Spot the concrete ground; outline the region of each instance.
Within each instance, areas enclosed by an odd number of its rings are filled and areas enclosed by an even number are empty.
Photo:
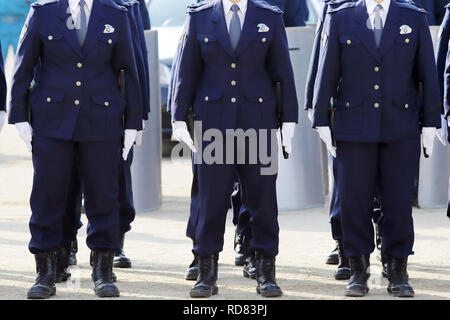
[[[127,236],[126,253],[133,261],[133,269],[117,269],[118,285],[121,291],[121,299],[187,299],[192,282],[184,280],[185,271],[192,258],[190,240],[184,237],[189,206],[189,191],[191,176],[189,163],[175,162],[165,159],[163,163],[163,184],[164,204],[159,210],[138,215],[131,231]],[[35,278],[34,259],[27,249],[29,239],[28,222],[30,212],[28,201],[32,183],[32,167],[30,155],[12,126],[6,126],[0,137],[0,299],[23,299]],[[325,258],[334,245],[331,239],[326,207],[317,209],[280,213],[280,254],[277,260],[277,278],[285,294],[283,299],[343,299],[345,283],[333,280],[334,266],[325,265]],[[415,255],[411,257],[409,270],[411,282],[417,292],[416,299],[450,299],[450,224],[443,210],[414,210],[416,231]],[[233,238],[233,228],[229,213],[224,250],[220,257],[219,276],[219,295],[213,299],[258,299],[254,280],[243,279],[241,267],[234,267]],[[57,285],[57,299],[95,299],[88,260],[89,251],[85,244],[85,228],[83,227],[78,237],[79,243],[78,266],[71,270],[73,276],[69,282]],[[371,291],[365,299],[389,299],[386,289],[386,280],[381,278],[381,269],[374,253],[372,257],[372,276],[370,280]],[[82,221],[86,224],[85,216]]]
[[[157,211],[138,214],[132,230],[127,236],[125,251],[133,262],[133,269],[115,269],[122,299],[189,299],[189,290],[193,283],[184,280],[185,271],[192,258],[190,240],[184,236],[188,216],[191,173],[190,164],[164,160],[162,168],[164,205]],[[12,126],[7,126],[0,136],[0,299],[24,299],[28,288],[32,285],[35,275],[34,259],[27,249],[29,238],[28,222],[30,211],[28,204],[33,174],[31,157]],[[277,259],[277,279],[285,294],[282,299],[342,299],[346,282],[333,281],[334,266],[325,265],[324,260],[334,245],[331,239],[326,207],[317,209],[280,213],[280,254]],[[450,223],[443,210],[414,210],[416,231],[415,255],[410,258],[409,275],[417,294],[415,299],[450,299]],[[241,267],[234,267],[233,239],[234,231],[229,214],[225,239],[225,248],[220,257],[219,274],[219,295],[213,299],[260,299],[255,292],[255,281],[243,278]],[[57,285],[57,296],[53,299],[96,299],[93,293],[93,284],[90,278],[89,251],[85,244],[85,226],[78,235],[79,244],[78,265],[71,269],[72,277],[68,282]],[[370,280],[371,291],[365,299],[389,299],[386,289],[387,281],[381,277],[381,267],[374,254],[372,258],[372,276]],[[11,69],[11,58],[6,64],[8,73]],[[86,225],[85,216],[82,221]]]

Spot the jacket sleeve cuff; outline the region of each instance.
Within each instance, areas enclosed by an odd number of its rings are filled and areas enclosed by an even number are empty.
[[[313,114],[313,120],[312,127],[314,128],[321,127],[325,127],[330,126],[329,116],[328,112],[324,113],[321,113],[316,110],[318,109],[314,109]]]
[[[140,131],[143,129],[142,124],[142,118],[140,117],[132,117],[128,116],[125,120],[125,129],[131,129]]]
[[[10,109],[8,120],[8,124],[13,124],[23,122],[30,122],[28,110],[24,106],[20,106],[16,104],[11,104]]]

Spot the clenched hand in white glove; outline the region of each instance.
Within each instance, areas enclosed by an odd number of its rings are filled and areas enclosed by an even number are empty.
[[[434,127],[426,127],[422,128],[422,143],[426,153],[429,156],[431,156],[433,152],[434,145],[434,141],[437,134],[437,129]]]
[[[126,161],[128,157],[128,155],[132,147],[136,140],[137,134],[137,130],[133,129],[125,129],[124,144],[124,146],[122,154],[124,161]]]
[[[195,147],[189,131],[188,131],[186,122],[182,121],[176,121],[172,123],[173,135],[174,139],[178,140],[177,141],[186,143],[191,150],[192,152],[196,153],[197,151],[196,147]]]
[[[138,131],[137,130],[136,143],[137,146],[141,146],[142,145],[142,141],[143,133],[146,127],[145,124],[145,120],[142,120],[142,130]]]
[[[282,146],[285,147],[285,151],[290,154],[292,151],[292,139],[294,136],[296,122],[286,122],[286,123],[282,123],[282,127],[281,131],[282,135]]]
[[[0,134],[1,132],[5,122],[6,116],[6,112],[4,111],[0,111]]]
[[[334,158],[336,158],[336,147],[333,146],[331,131],[330,127],[326,126],[324,127],[317,127],[317,130],[321,139],[326,145],[327,149]]]
[[[313,110],[314,109],[310,108],[307,110],[308,114],[308,118],[312,124],[313,122]]]
[[[27,122],[19,122],[21,123],[16,123],[15,126],[18,132],[20,137],[22,138],[26,145],[29,151],[32,152],[32,146],[31,141],[32,143],[32,137],[33,131],[31,125]]]

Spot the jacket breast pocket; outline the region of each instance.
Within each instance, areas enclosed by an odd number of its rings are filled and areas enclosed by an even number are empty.
[[[348,60],[354,61],[355,60],[360,60],[362,56],[361,48],[361,44],[360,40],[356,36],[350,35],[340,35],[339,37],[339,41],[342,53],[342,58]]]
[[[199,46],[200,44],[201,51],[204,57],[208,57],[215,58],[213,55],[217,54],[217,39],[215,36],[206,34],[199,34],[197,35],[197,39],[199,42]]]
[[[410,62],[414,61],[417,45],[417,36],[414,34],[402,34],[397,36],[395,40],[395,53],[397,61]]]
[[[99,42],[102,47],[107,48],[113,48],[115,44],[119,41],[119,37],[118,37],[117,33],[113,33],[109,34],[102,33],[99,37]]]

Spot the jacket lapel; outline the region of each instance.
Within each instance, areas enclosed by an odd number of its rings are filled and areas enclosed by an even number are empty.
[[[240,56],[245,50],[249,45],[254,38],[257,32],[256,18],[257,18],[256,6],[254,5],[253,1],[249,0],[244,23],[243,29],[241,35],[235,54],[236,56]]]
[[[211,19],[213,23],[213,28],[212,32],[217,36],[218,41],[223,48],[230,56],[234,57],[234,52],[231,46],[228,30],[225,19],[223,5],[221,0],[216,0],[215,5],[214,3],[213,11],[211,15]]]
[[[398,5],[395,1],[391,1],[390,7],[383,31],[383,33],[379,49],[380,55],[383,56],[386,54],[389,48],[394,42],[396,38],[399,34],[399,26],[400,10]]]
[[[364,0],[358,2],[354,9],[355,22],[357,23],[356,29],[356,33],[362,42],[373,57],[379,61],[380,61],[380,54],[375,42],[374,31],[370,27],[369,18],[365,4]]]
[[[85,41],[82,50],[84,56],[87,56],[92,49],[94,49],[100,35],[104,29],[104,24],[102,23],[104,18],[104,10],[102,0],[97,0],[92,2],[93,4],[88,26],[88,29]]]
[[[77,36],[74,22],[71,16],[70,7],[69,9],[68,0],[59,0],[57,6],[57,15],[59,18],[58,27],[61,32],[68,43],[77,54],[81,57],[82,55],[81,48]]]

